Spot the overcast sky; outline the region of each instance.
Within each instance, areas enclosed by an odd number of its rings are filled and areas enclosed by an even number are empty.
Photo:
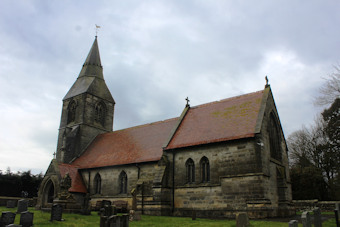
[[[102,26],[97,34],[105,80],[116,102],[114,121],[115,130],[179,116],[185,106],[185,97],[189,97],[191,106],[197,105],[264,89],[266,74],[268,76],[286,138],[294,131],[300,129],[302,125],[310,125],[320,110],[312,104],[324,77],[335,71],[333,67],[340,62],[340,1],[287,0],[277,1],[203,1],[162,1],[158,0],[152,1],[88,1],[44,0],[26,1],[0,0],[0,170],[25,171],[31,169],[33,173],[45,172],[55,152],[63,98],[76,79],[94,40],[96,24]]]

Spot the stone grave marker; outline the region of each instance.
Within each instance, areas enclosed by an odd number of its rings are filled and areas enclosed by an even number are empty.
[[[16,201],[14,200],[7,200],[6,207],[7,208],[15,208],[16,206]]]
[[[314,227],[322,227],[321,212],[320,208],[316,207],[318,208],[316,208],[313,210],[314,214],[313,217],[314,215]]]
[[[33,219],[34,213],[27,211],[26,212],[22,212],[20,218],[20,225],[22,225],[22,227],[29,227],[33,226]]]
[[[107,220],[107,226],[112,227],[120,227],[120,222],[118,221],[119,217],[118,219],[117,215],[111,215]]]
[[[53,204],[51,211],[51,217],[50,221],[55,221],[53,220],[59,221],[63,221],[62,217],[63,207],[59,204]]]
[[[289,227],[298,227],[298,221],[296,220],[291,220],[289,223]]]
[[[308,211],[306,211],[302,213],[301,218],[303,226],[304,227],[312,227],[312,225],[310,215]]]
[[[24,199],[22,199],[18,201],[18,204],[17,213],[21,214],[19,213],[26,211],[27,211],[28,205],[28,201]]]
[[[16,214],[12,212],[6,211],[4,212],[2,212],[1,219],[1,224],[4,226],[11,224],[13,224],[15,219]]]
[[[236,227],[245,227],[249,226],[249,220],[248,216],[246,212],[240,212],[242,213],[237,213],[236,216]]]
[[[127,214],[122,214],[124,215],[120,216],[121,221],[120,226],[123,227],[129,227],[129,215]]]

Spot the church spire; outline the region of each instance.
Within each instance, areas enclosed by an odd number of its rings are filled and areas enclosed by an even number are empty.
[[[81,71],[78,77],[78,78],[84,76],[94,76],[98,78],[103,79],[103,71],[101,63],[98,45],[97,38],[97,36],[95,36],[95,39],[87,57],[84,63]]]

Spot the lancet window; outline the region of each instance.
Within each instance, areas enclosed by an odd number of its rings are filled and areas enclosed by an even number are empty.
[[[125,171],[122,171],[120,174],[119,178],[120,186],[120,193],[122,194],[126,194],[127,192],[127,173],[126,175]]]
[[[194,162],[190,157],[186,162],[186,173],[187,183],[194,183],[195,181],[195,166]]]
[[[95,193],[96,194],[101,194],[101,177],[99,173],[97,173],[94,179]]]
[[[200,162],[201,172],[201,182],[204,183],[209,182],[210,180],[210,168],[209,161],[207,157],[203,157]]]

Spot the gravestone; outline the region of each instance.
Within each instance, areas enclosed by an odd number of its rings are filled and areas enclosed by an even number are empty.
[[[19,213],[26,211],[27,211],[28,205],[28,201],[24,199],[22,199],[18,201],[18,204],[17,213],[21,214]]]
[[[337,210],[338,216],[339,218],[340,216],[340,203],[335,203],[335,210]]]
[[[314,227],[322,227],[321,212],[320,208],[316,207],[318,208],[316,208],[313,210],[314,214],[313,217],[314,215]]]
[[[340,225],[339,221],[340,223],[339,218],[339,210],[336,209],[334,210],[335,214],[336,226],[339,227],[340,227]]]
[[[22,227],[22,225],[10,224],[8,225],[4,226],[6,227]]]
[[[22,227],[29,227],[33,226],[33,219],[34,213],[27,211],[26,212],[22,212],[20,218],[20,225],[22,225]]]
[[[236,216],[236,227],[245,227],[249,226],[249,219],[247,213],[243,212],[239,213],[237,213]]]
[[[301,218],[303,226],[304,227],[312,227],[312,225],[310,215],[308,211],[306,211],[302,213]]]
[[[120,222],[119,222],[120,220],[118,216],[116,215],[111,215],[107,220],[107,226],[110,227],[120,227]]]
[[[1,218],[1,222],[2,226],[7,226],[5,225],[13,224],[15,219],[16,214],[12,212],[6,211],[7,212],[2,212]]]
[[[192,220],[196,220],[196,211],[194,210],[192,210]]]
[[[51,217],[50,221],[55,221],[53,220],[59,221],[63,221],[62,217],[63,207],[59,204],[53,204],[51,211]]]
[[[6,207],[7,208],[15,208],[16,206],[16,201],[14,200],[7,200]]]
[[[129,215],[128,214],[124,214],[121,216],[120,217],[121,220],[119,221],[121,222],[120,225],[122,227],[129,227]]]
[[[298,221],[296,220],[291,220],[289,223],[289,227],[298,227]]]

